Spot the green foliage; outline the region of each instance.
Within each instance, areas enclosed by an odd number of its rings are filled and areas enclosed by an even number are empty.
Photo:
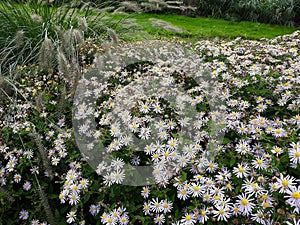
[[[197,14],[201,16],[209,16],[219,18],[223,18],[235,21],[247,20],[247,21],[267,23],[286,25],[290,26],[294,26],[299,20],[299,0],[289,0],[285,1],[277,0],[200,0],[198,4]]]
[[[106,12],[103,5],[93,5],[89,3],[73,2],[67,3],[63,2],[63,6],[57,7],[50,7],[45,1],[36,1],[32,0],[25,3],[10,1],[0,1],[0,22],[2,25],[0,29],[0,58],[1,74],[7,74],[12,71],[16,65],[24,65],[30,63],[35,63],[39,60],[41,47],[46,39],[52,42],[53,46],[53,51],[57,44],[64,42],[62,35],[67,31],[77,29],[83,34],[83,38],[94,37],[100,38],[100,35],[107,32],[107,27],[114,27],[118,24],[118,20],[113,22],[104,19]],[[52,49],[47,49],[48,53]]]

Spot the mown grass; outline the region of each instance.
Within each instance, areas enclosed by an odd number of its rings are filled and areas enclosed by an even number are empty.
[[[199,17],[195,18],[176,15],[145,14],[131,14],[129,15],[122,14],[113,16],[117,19],[130,17],[135,19],[137,24],[142,27],[140,29],[144,30],[155,38],[163,37],[167,38],[176,37],[194,42],[202,38],[209,39],[217,37],[227,39],[233,39],[239,37],[255,40],[258,40],[262,38],[273,38],[282,35],[289,34],[297,30],[297,28],[283,26],[249,22],[245,21],[239,22],[234,22],[226,20],[210,18],[205,18]],[[151,24],[149,20],[151,18],[159,19],[173,24],[173,25],[186,31],[182,33],[177,33],[159,28]]]

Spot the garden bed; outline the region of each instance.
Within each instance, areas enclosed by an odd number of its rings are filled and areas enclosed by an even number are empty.
[[[107,55],[92,45],[81,49],[83,55],[80,70],[60,66],[60,70],[41,68],[35,65],[21,66],[13,87],[0,99],[0,205],[0,224],[38,224],[46,221],[51,224],[139,224],[244,224],[298,224],[300,204],[300,142],[299,138],[300,118],[300,32],[295,32],[291,34],[257,41],[238,38],[231,41],[203,40],[190,47],[178,42],[140,42],[115,45]],[[128,168],[150,165],[154,167],[153,180],[139,180],[126,187],[123,182],[131,175]],[[105,154],[113,156],[112,160],[102,162],[98,155],[104,149]],[[117,61],[118,53],[129,61]],[[100,141],[102,149],[95,148]],[[137,152],[135,147],[144,146]],[[84,151],[80,144],[86,144]]]

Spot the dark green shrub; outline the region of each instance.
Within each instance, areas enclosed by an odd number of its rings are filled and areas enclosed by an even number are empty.
[[[294,26],[299,22],[300,14],[300,0],[289,0],[285,1],[277,0],[217,0],[199,0],[196,12],[198,16],[211,17],[222,18],[232,20],[245,20],[250,21],[277,24],[292,26]]]

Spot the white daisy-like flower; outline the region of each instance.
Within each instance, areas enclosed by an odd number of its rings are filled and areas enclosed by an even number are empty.
[[[244,193],[242,194],[238,196],[237,196],[239,200],[237,202],[239,210],[243,215],[249,215],[252,211],[255,205],[256,204],[252,203],[253,199],[249,198],[252,196],[246,196]]]
[[[165,216],[162,214],[157,214],[154,219],[154,222],[159,225],[163,224],[165,221]]]
[[[291,177],[288,175],[284,177],[284,176],[281,172],[280,174],[280,178],[277,178],[277,182],[275,184],[277,189],[279,189],[279,193],[284,193],[288,190],[293,188],[296,183],[295,182],[296,179],[293,177]]]
[[[66,217],[67,219],[67,223],[70,223],[68,224],[75,222],[76,217],[77,215],[76,216],[76,211],[72,211],[68,213]]]
[[[159,213],[163,211],[164,209],[162,205],[163,202],[158,200],[158,198],[155,199],[153,198],[150,203],[150,207],[151,211],[156,212],[154,213]]]
[[[230,208],[228,206],[224,205],[215,205],[216,209],[212,211],[212,212],[217,219],[217,221],[228,221],[228,217],[229,219],[231,215],[232,214]]]
[[[189,213],[185,213],[185,214],[180,221],[182,225],[192,225],[196,223],[196,219],[193,214]]]
[[[296,143],[291,143],[292,148],[289,148],[288,150],[289,156],[291,163],[296,164],[294,165],[300,164],[300,142]]]
[[[293,187],[289,190],[285,190],[287,191],[284,193],[288,194],[284,196],[289,199],[286,200],[287,204],[288,202],[291,206],[295,207],[294,211],[295,213],[299,213],[300,209],[300,185],[296,188],[297,187]]]
[[[277,146],[273,146],[271,152],[277,156],[275,157],[277,157],[283,153],[284,152],[283,149]]]
[[[250,173],[249,168],[247,164],[239,163],[237,167],[234,167],[233,172],[238,178],[240,178],[247,177],[249,174]]]

